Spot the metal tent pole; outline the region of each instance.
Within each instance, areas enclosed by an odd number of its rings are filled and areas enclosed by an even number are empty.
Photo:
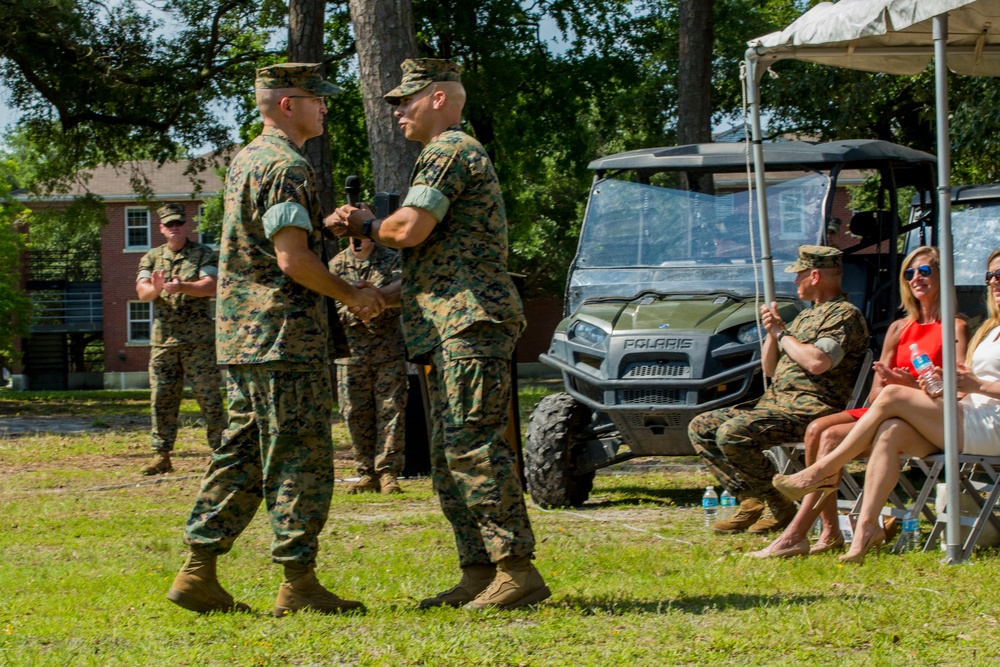
[[[941,259],[941,311],[942,333],[951,332],[956,313],[954,278],[953,243],[951,225],[951,180],[948,108],[949,103],[947,56],[948,16],[944,14],[933,18],[933,36],[935,59],[935,74],[939,218],[939,247]],[[954,335],[942,335],[944,425],[945,479],[947,487],[947,503],[948,521],[946,529],[946,559],[950,564],[962,561],[961,526],[958,444],[956,355]]]
[[[773,260],[771,252],[766,194],[766,184],[762,140],[758,59],[755,49],[749,48],[745,56],[747,83],[747,100],[751,121],[751,149],[753,160],[755,185],[761,245],[761,262],[765,304],[770,305],[775,299],[775,292],[773,270]]]

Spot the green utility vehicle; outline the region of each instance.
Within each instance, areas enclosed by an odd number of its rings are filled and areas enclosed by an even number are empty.
[[[749,189],[747,145],[719,143],[639,150],[598,159],[588,165],[595,173],[575,259],[570,267],[565,294],[565,315],[541,361],[561,371],[566,391],[543,398],[530,417],[524,449],[526,483],[533,500],[543,507],[580,505],[588,498],[596,469],[639,456],[693,455],[686,430],[691,419],[702,412],[757,397],[761,393],[759,311],[763,301],[756,197]],[[878,182],[877,210],[854,211],[849,230],[861,240],[846,250],[844,288],[866,316],[876,337],[895,318],[898,304],[898,248],[891,240],[929,220],[901,223],[900,188],[914,188],[922,202],[931,200],[936,179],[933,155],[880,141],[859,140],[827,143],[785,142],[763,145],[768,185],[766,192],[776,296],[783,319],[790,320],[804,307],[786,267],[796,259],[799,244],[826,244],[838,211],[845,211],[846,194],[837,184],[872,177]]]

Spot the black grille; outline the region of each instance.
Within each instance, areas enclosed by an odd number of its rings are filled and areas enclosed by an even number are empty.
[[[686,402],[686,391],[680,390],[654,389],[635,389],[633,390],[622,390],[618,391],[618,402],[625,405],[636,404],[667,405],[671,405],[682,404]]]
[[[674,378],[685,379],[691,377],[691,368],[689,364],[685,362],[638,362],[629,364],[626,366],[623,378]]]

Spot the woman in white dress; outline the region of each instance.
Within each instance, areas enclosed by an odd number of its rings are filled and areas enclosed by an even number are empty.
[[[865,492],[851,549],[838,559],[843,562],[861,563],[867,551],[885,542],[885,534],[878,521],[881,511],[898,480],[900,452],[919,457],[939,452],[944,448],[943,399],[929,396],[922,390],[899,385],[888,385],[878,396],[867,413],[860,419],[840,446],[803,471],[790,476],[776,475],[773,481],[775,488],[794,500],[816,491],[831,493],[836,491],[836,474],[861,444],[870,445],[872,450],[867,466]],[[959,403],[959,445],[962,452],[984,455],[1000,455],[1000,248],[989,256],[986,273],[988,318],[978,330],[970,342],[966,365],[957,364],[957,386],[961,399]]]

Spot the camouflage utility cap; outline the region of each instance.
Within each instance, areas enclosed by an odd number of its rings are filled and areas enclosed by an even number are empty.
[[[809,245],[801,245],[798,249],[798,258],[796,262],[786,268],[784,272],[795,273],[805,270],[818,269],[842,269],[842,252],[835,248],[825,246]]]
[[[184,208],[181,204],[171,203],[167,203],[156,210],[161,224],[165,224],[174,220],[186,221],[185,212]]]
[[[450,81],[461,83],[461,67],[455,63],[444,59],[407,59],[402,64],[403,76],[401,84],[384,95],[385,101],[394,106],[399,104],[402,99],[421,90],[431,83]]]
[[[325,80],[321,71],[321,63],[285,63],[259,68],[256,72],[255,89],[277,89],[298,88],[318,96],[334,95],[341,92],[340,88],[330,82]]]

